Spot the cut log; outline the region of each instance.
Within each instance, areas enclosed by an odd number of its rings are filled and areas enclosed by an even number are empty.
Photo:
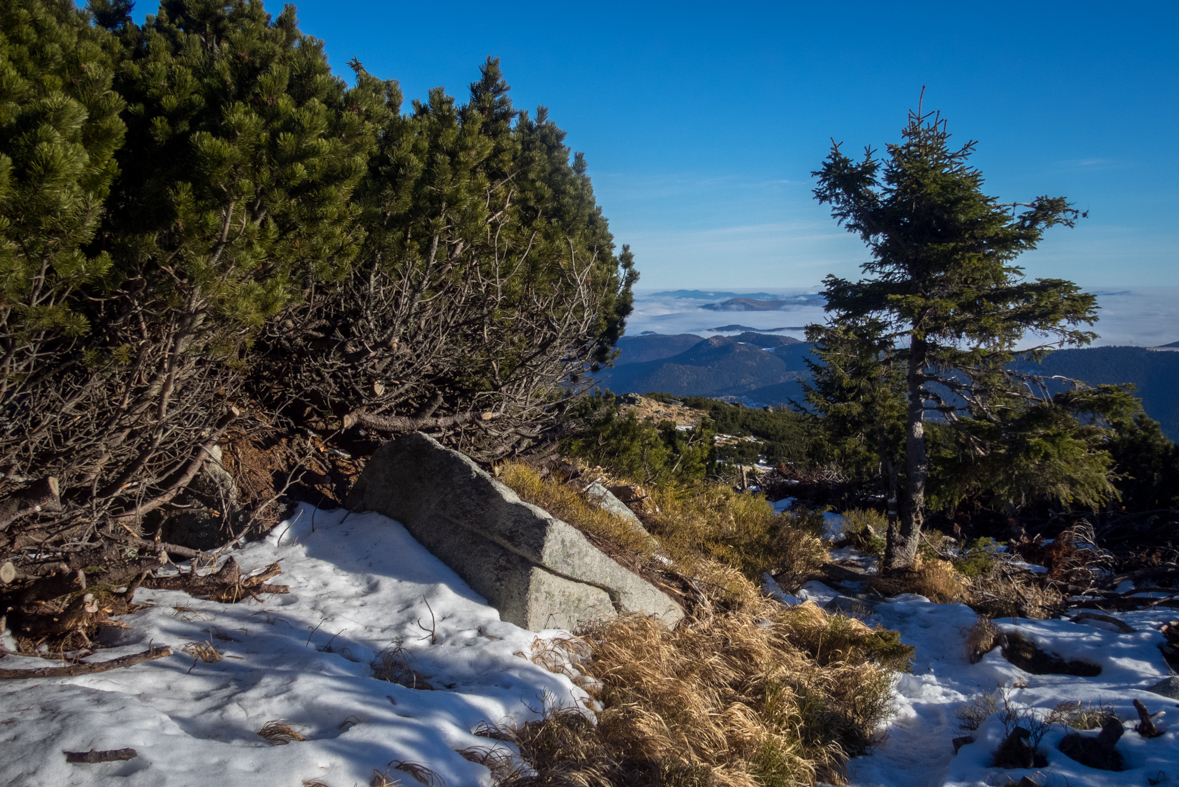
[[[0,584],[10,584],[16,577],[16,570],[14,564],[10,561],[5,561],[0,566]]]
[[[170,646],[157,646],[140,653],[96,663],[80,663],[62,667],[44,668],[24,670],[20,669],[0,669],[0,679],[22,679],[64,677],[93,674],[133,666],[140,663],[173,655]]]
[[[98,751],[93,749],[87,752],[64,752],[67,763],[83,763],[87,764],[131,760],[138,756],[137,751],[131,747],[122,749]]]

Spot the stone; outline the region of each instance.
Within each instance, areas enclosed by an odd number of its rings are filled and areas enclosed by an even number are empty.
[[[349,510],[378,512],[402,523],[417,540],[499,610],[502,619],[533,631],[548,628],[575,629],[579,624],[606,615],[633,612],[654,615],[671,627],[682,618],[683,612],[673,599],[594,547],[577,529],[524,501],[463,454],[444,447],[428,436],[415,432],[379,447],[345,500]]]
[[[586,498],[595,505],[611,514],[624,520],[636,534],[640,535],[652,549],[658,549],[659,545],[646,529],[636,514],[607,488],[595,480],[585,491]]]
[[[1145,689],[1145,690],[1173,699],[1179,700],[1179,676],[1170,676],[1155,684]]]

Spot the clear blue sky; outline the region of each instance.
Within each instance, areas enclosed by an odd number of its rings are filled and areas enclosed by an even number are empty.
[[[958,141],[979,140],[974,162],[986,176],[988,192],[1007,201],[1062,194],[1091,215],[1074,230],[1053,229],[1038,250],[1022,259],[1029,276],[1065,277],[1092,288],[1179,284],[1179,3],[1007,2],[781,2],[773,3],[615,2],[415,2],[307,0],[297,4],[302,30],[323,39],[333,68],[344,75],[354,55],[375,75],[399,80],[408,101],[439,85],[462,99],[487,55],[499,56],[517,107],[547,106],[573,149],[585,152],[598,198],[618,243],[631,243],[642,277],[640,288],[813,287],[829,272],[852,278],[867,254],[811,197],[812,177],[834,137],[850,152],[895,141],[924,84],[926,108],[941,109]],[[157,5],[141,0],[134,16],[140,20]]]

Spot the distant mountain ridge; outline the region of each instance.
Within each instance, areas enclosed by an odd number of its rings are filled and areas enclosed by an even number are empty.
[[[744,297],[769,301],[784,300],[789,296],[777,295],[763,292],[749,293],[742,293],[719,291],[682,290],[656,292],[646,297],[668,297],[697,300],[712,300],[738,298]]]
[[[735,297],[718,303],[703,304],[701,308],[717,311],[774,311],[787,309],[823,297],[818,295],[804,295],[787,298],[765,299],[759,299],[748,296]]]
[[[805,362],[813,346],[792,338],[748,331],[737,336],[706,339],[692,334],[623,337],[618,344],[621,354],[613,367],[594,376],[600,384],[618,394],[661,392],[679,396],[742,396],[752,403],[780,406],[802,401],[802,383],[810,374]],[[1139,347],[1098,347],[1055,351],[1045,358],[1041,366],[1025,360],[1012,365],[1021,371],[1077,379],[1090,385],[1134,383],[1147,415],[1159,422],[1164,433],[1172,440],[1179,440],[1179,353]]]

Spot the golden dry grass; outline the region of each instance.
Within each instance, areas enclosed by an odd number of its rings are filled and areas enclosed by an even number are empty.
[[[896,634],[846,617],[829,615],[811,603],[788,608],[767,599],[758,587],[764,573],[772,573],[783,588],[795,589],[828,561],[819,512],[777,516],[764,500],[703,481],[690,486],[658,488],[642,519],[696,601],[686,618],[672,631],[650,617],[630,616],[599,621],[572,640],[534,643],[532,661],[570,676],[593,696],[595,710],[547,707],[542,719],[517,726],[486,727],[477,734],[517,745],[523,762],[498,746],[468,748],[460,754],[492,769],[498,787],[530,787],[553,784],[700,787],[786,787],[840,781],[847,757],[866,751],[889,712],[896,673],[909,667],[913,651]],[[654,557],[651,542],[555,479],[542,479],[526,465],[501,466],[499,477],[525,500],[647,561]]]
[[[194,660],[199,660],[206,663],[215,663],[222,660],[222,654],[214,647],[210,641],[205,642],[195,642],[185,645],[181,650],[185,653],[194,657]]]
[[[293,741],[304,741],[305,737],[293,726],[285,723],[283,719],[276,719],[268,722],[256,733],[273,745],[285,745]]]
[[[869,583],[872,588],[886,596],[893,596],[905,593],[912,593],[924,596],[930,600],[939,603],[952,603],[966,598],[963,581],[949,562],[936,559],[927,559],[920,562],[917,569],[874,578]]]
[[[433,690],[433,686],[429,683],[427,677],[410,666],[408,654],[398,641],[379,652],[370,663],[373,677],[384,681],[398,684],[408,688],[422,690]]]
[[[1004,633],[987,618],[981,616],[971,627],[967,633],[966,644],[968,658],[971,664],[980,662],[985,654],[1002,644],[1004,637]]]
[[[1099,729],[1109,719],[1118,719],[1119,717],[1113,706],[1103,702],[1091,703],[1085,703],[1078,701],[1064,701],[1054,707],[1047,717],[1048,723],[1059,723],[1077,730],[1090,730]]]
[[[725,787],[812,785],[818,781],[839,782],[846,757],[864,751],[888,713],[896,668],[907,665],[912,649],[895,642],[895,635],[840,616],[831,616],[810,603],[791,608],[762,600],[745,609],[687,621],[672,631],[650,617],[628,616],[599,622],[563,646],[574,650],[562,664],[541,648],[533,659],[563,671],[575,662],[588,679],[582,683],[603,708],[596,718],[584,710],[549,707],[541,720],[514,727],[491,728],[482,734],[515,743],[533,772],[516,769],[498,780],[500,787],[561,783],[588,785],[721,785]]]
[[[545,510],[555,517],[604,540],[616,548],[637,556],[649,561],[658,545],[635,528],[625,519],[603,510],[586,499],[577,489],[552,478],[543,478],[532,468],[522,463],[509,462],[499,467],[498,479],[514,491],[523,500]]]
[[[648,514],[644,520],[651,532],[658,536],[684,573],[706,574],[709,560],[735,569],[758,585],[763,573],[772,573],[785,590],[794,590],[829,560],[826,548],[818,536],[822,523],[821,514],[809,513],[775,515],[769,503],[759,497],[738,493],[724,485],[700,482],[689,487],[656,490],[652,495],[659,513]]]
[[[652,492],[653,507],[642,518],[654,540],[635,530],[624,518],[614,516],[590,503],[579,491],[552,478],[541,478],[532,468],[519,462],[501,465],[498,478],[526,501],[648,563],[659,548],[669,556],[678,572],[720,587],[728,587],[737,603],[743,602],[728,573],[734,570],[759,584],[762,574],[770,571],[785,590],[796,589],[828,560],[826,548],[817,536],[822,522],[820,513],[774,515],[771,505],[759,497],[738,493],[723,484],[700,482],[688,487],[665,487]]]

